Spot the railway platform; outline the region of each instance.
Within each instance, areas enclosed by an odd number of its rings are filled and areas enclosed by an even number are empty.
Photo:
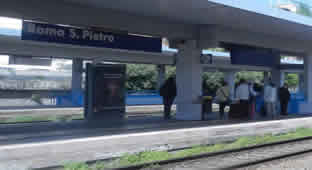
[[[199,145],[204,145],[232,141],[239,137],[244,136],[261,135],[271,133],[281,133],[304,127],[308,128],[312,128],[312,118],[307,115],[298,115],[294,116],[282,117],[277,120],[240,121],[236,120],[218,121],[214,120],[202,121],[179,121],[173,120],[165,121],[160,117],[136,117],[129,119],[126,123],[113,126],[106,124],[90,124],[83,121],[75,121],[66,124],[58,123],[19,124],[13,125],[0,125],[0,169],[16,169],[17,165],[19,169],[36,168],[58,165],[61,165],[67,162],[76,162],[107,159],[120,156],[127,153],[135,153],[150,150],[172,150]]]

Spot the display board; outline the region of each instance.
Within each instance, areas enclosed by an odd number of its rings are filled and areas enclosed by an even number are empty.
[[[235,45],[231,45],[227,47],[229,47],[231,56],[231,64],[242,65],[256,66],[273,67],[278,67],[280,64],[280,53],[271,49],[258,48],[254,47],[243,46]]]
[[[126,67],[125,65],[109,64],[103,64],[99,65],[87,64],[87,74],[85,106],[85,116],[89,119],[97,119],[101,118],[101,120],[105,119],[106,120],[123,120],[125,113],[125,83]]]

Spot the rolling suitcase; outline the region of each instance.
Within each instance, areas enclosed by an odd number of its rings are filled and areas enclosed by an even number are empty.
[[[248,104],[236,103],[238,104],[232,104],[230,105],[229,118],[234,119],[248,119],[248,111],[249,109]]]

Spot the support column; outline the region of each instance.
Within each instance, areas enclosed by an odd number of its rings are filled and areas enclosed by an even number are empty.
[[[281,87],[281,71],[279,69],[273,68],[275,69],[272,69],[271,73],[271,77],[272,81],[275,85],[277,88]]]
[[[176,71],[177,93],[177,100],[176,98],[177,105],[177,109],[176,118],[179,120],[201,120],[201,104],[195,102],[202,93],[202,69],[200,61],[201,50],[196,47],[196,41],[190,40],[179,46],[179,51],[177,56]]]
[[[234,97],[235,89],[235,76],[236,72],[234,71],[228,71],[230,72],[225,72],[224,74],[224,78],[227,83],[228,83],[230,90],[230,98],[233,100],[235,96]]]
[[[304,73],[298,73],[299,81],[298,89],[299,87],[298,92],[300,93],[304,93],[305,89],[305,82]]]
[[[307,102],[311,104],[312,102],[312,57],[310,56],[306,56],[304,59],[304,70],[305,86],[305,98]]]
[[[72,92],[81,92],[82,90],[82,78],[83,64],[83,60],[78,58],[74,58],[72,64]]]
[[[299,112],[302,113],[311,113],[312,111],[312,57],[310,56],[305,56],[304,59],[304,67],[305,91],[304,89],[305,97],[305,103],[300,105],[300,109]]]
[[[161,86],[162,86],[165,81],[165,77],[166,73],[165,65],[157,65],[158,76],[157,81],[157,89],[159,90]]]

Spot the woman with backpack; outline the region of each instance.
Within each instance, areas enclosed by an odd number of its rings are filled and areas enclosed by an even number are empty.
[[[228,87],[228,83],[224,81],[223,81],[221,85],[223,86],[221,87],[217,90],[216,97],[218,104],[219,102],[219,107],[220,119],[225,119],[224,114],[224,110],[226,106],[230,104],[230,88]]]

